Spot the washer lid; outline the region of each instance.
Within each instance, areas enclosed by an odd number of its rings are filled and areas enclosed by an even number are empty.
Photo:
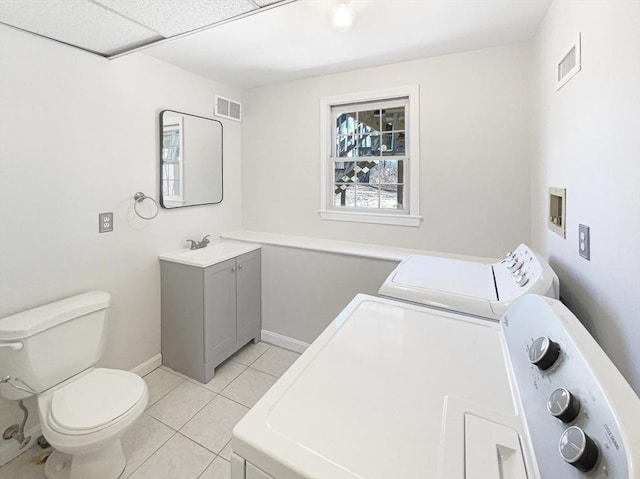
[[[144,394],[145,388],[144,380],[135,374],[126,371],[98,368],[60,388],[54,392],[50,408],[51,425],[56,429],[62,429],[70,431],[84,431],[103,427],[123,415],[137,403]]]
[[[453,295],[477,298],[483,300],[498,300],[491,265],[483,263],[431,256],[411,255],[398,266],[390,276],[391,281],[384,282],[390,287],[413,288],[419,295],[430,296],[432,290],[449,293]]]

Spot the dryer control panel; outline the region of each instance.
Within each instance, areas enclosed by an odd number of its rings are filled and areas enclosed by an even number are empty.
[[[511,371],[517,385],[518,396],[541,479],[569,478],[625,479],[638,478],[638,472],[630,471],[631,466],[640,462],[640,452],[633,446],[640,443],[640,400],[599,346],[573,314],[560,302],[532,295],[518,301],[502,318],[501,325],[510,361]]]

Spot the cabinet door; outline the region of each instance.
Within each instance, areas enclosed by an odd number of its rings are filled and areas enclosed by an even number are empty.
[[[260,251],[258,250],[239,256],[237,259],[238,270],[237,281],[237,336],[239,341],[245,341],[255,337],[259,337],[261,326],[261,268]]]
[[[204,308],[205,314],[204,337],[205,359],[206,363],[223,361],[233,349],[236,342],[236,259],[232,259],[209,267],[205,271]]]

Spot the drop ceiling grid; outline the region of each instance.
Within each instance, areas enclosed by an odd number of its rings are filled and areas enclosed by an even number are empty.
[[[41,0],[2,0],[0,7],[0,21],[37,34],[66,43],[79,46],[83,49],[109,55],[128,47],[137,46],[161,39],[157,33],[89,1]]]
[[[139,0],[135,2],[123,2],[119,0],[91,0],[91,1],[149,28],[159,33],[166,38],[198,29],[237,16],[250,12],[259,8],[255,2],[250,0],[185,0],[175,1]]]

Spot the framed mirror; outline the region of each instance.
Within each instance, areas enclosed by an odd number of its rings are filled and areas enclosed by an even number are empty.
[[[223,130],[222,123],[216,120],[171,110],[163,110],[160,114],[160,202],[162,207],[170,209],[191,206],[220,203],[223,198]]]

